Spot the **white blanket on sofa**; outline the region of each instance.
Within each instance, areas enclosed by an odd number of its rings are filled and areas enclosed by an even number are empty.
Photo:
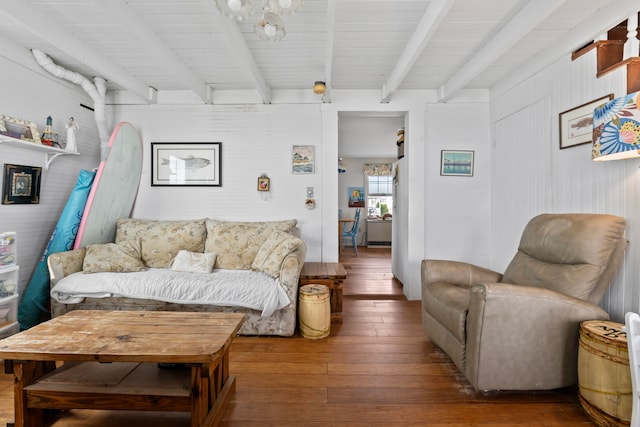
[[[105,272],[88,274],[80,272],[74,273],[60,280],[51,290],[51,296],[61,303],[72,304],[81,302],[86,298],[124,297],[155,300],[174,303],[189,304],[202,304],[243,307],[262,311],[262,316],[269,316],[276,310],[286,307],[291,301],[277,279],[263,273],[247,270],[232,270],[216,269],[210,274],[178,272],[169,269],[153,268],[142,272],[120,273]]]

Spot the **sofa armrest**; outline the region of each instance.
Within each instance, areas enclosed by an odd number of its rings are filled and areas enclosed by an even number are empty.
[[[439,260],[423,260],[421,267],[421,280],[423,289],[432,283],[440,282],[444,282],[467,288],[475,284],[485,282],[498,282],[503,277],[500,273],[464,262]]]
[[[82,271],[83,267],[83,263],[86,251],[85,247],[79,249],[62,252],[54,253],[48,256],[47,262],[50,275],[50,282],[51,286],[55,285],[59,280],[73,273]]]
[[[285,257],[282,263],[279,276],[280,282],[289,297],[294,304],[297,299],[297,295],[299,282],[299,276],[305,260],[306,252],[306,245],[301,245]]]
[[[609,319],[608,313],[594,304],[544,288],[500,283],[483,283],[472,286],[467,321],[466,364],[465,376],[479,390],[489,390],[550,389],[568,386],[577,383],[578,330],[580,322],[593,319]]]

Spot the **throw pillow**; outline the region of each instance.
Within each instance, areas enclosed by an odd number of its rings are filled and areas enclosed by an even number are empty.
[[[139,220],[128,218],[121,218],[117,220],[116,243],[127,240],[140,240],[141,246],[141,258],[147,267],[158,268],[167,268],[172,259],[177,255],[178,251],[183,249],[194,252],[203,252],[206,235],[205,219],[197,220],[171,221]]]
[[[216,267],[223,269],[250,269],[257,252],[274,230],[289,232],[296,228],[297,220],[246,222],[223,221],[207,219],[206,223],[207,233],[204,252],[213,252],[217,254]]]
[[[113,243],[89,245],[86,249],[86,253],[83,262],[83,273],[109,272],[135,272],[142,271],[147,269],[141,259],[140,252],[140,247],[138,241],[125,241],[118,244]]]
[[[215,264],[216,254],[214,253],[204,253],[192,252],[184,250],[180,250],[176,256],[171,262],[171,269],[175,271],[199,273],[211,273]]]
[[[294,250],[305,244],[301,239],[283,231],[274,230],[260,248],[252,264],[252,270],[259,271],[270,275],[273,277],[278,277],[280,272],[281,267],[285,257]]]

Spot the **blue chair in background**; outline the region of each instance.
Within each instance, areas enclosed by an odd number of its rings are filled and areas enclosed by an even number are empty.
[[[357,208],[355,214],[351,229],[347,231],[343,229],[342,232],[342,239],[343,251],[344,249],[344,244],[345,238],[351,238],[352,243],[357,257],[358,254],[357,249],[357,241],[358,227],[361,208]]]

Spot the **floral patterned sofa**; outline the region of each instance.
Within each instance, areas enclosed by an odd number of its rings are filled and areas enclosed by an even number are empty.
[[[295,333],[299,275],[304,262],[307,247],[298,236],[297,220],[250,222],[236,222],[205,219],[178,221],[163,221],[123,218],[117,221],[115,242],[52,254],[47,258],[51,281],[51,311],[53,317],[78,309],[193,311],[224,311],[243,312],[248,316],[240,331],[243,335],[270,335],[291,336]],[[204,302],[197,298],[186,302],[175,300],[176,289],[186,294],[223,286],[217,283],[224,274],[245,274],[238,288],[245,288],[237,305],[230,303],[228,295],[223,299],[226,303]],[[196,253],[215,254],[215,264],[212,273],[199,273],[175,271],[172,262],[180,250]],[[253,307],[241,298],[257,298],[262,286],[270,280],[277,284],[279,305],[276,309]],[[140,292],[128,286],[133,280],[141,280],[153,292],[167,290],[174,293],[169,297],[141,297]],[[181,291],[192,285],[196,287],[195,291]],[[100,289],[102,283],[110,284],[105,290]],[[68,289],[75,289],[78,294],[72,295]],[[235,285],[226,287],[234,291]],[[76,287],[68,288],[75,281]]]

